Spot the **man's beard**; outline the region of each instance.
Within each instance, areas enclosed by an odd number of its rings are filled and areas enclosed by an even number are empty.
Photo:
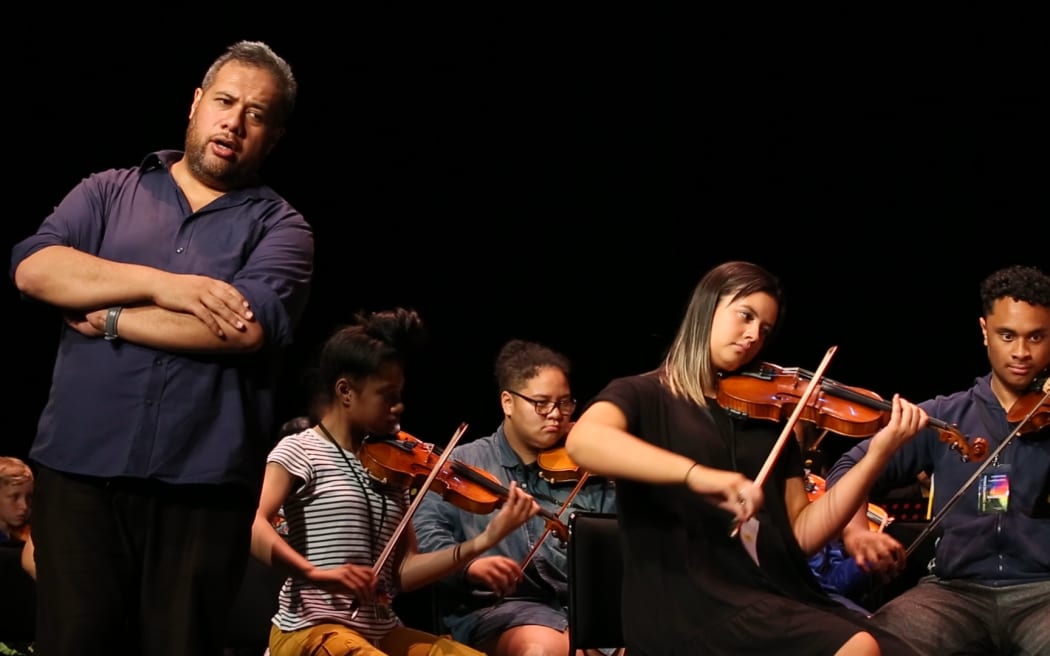
[[[247,169],[243,165],[225,160],[217,157],[211,158],[207,157],[208,140],[197,138],[195,134],[195,126],[192,120],[186,131],[184,154],[188,169],[194,177],[209,186],[217,189],[228,190],[249,186],[255,182],[256,173],[254,169]]]

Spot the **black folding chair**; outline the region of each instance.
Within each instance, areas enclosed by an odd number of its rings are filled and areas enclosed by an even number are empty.
[[[617,516],[615,514],[578,511],[571,515],[568,523],[569,535],[567,548],[568,568],[568,592],[569,656],[573,656],[578,649],[618,649],[622,652],[623,645],[621,605],[623,568]]]

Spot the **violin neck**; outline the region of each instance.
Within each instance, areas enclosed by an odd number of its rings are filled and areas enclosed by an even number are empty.
[[[450,467],[454,473],[471,482],[475,483],[504,500],[509,496],[509,490],[496,482],[476,472],[470,467],[459,461],[454,460],[450,460]],[[550,520],[556,520],[557,516],[542,507],[538,515]]]
[[[882,399],[878,399],[859,393],[832,380],[824,380],[821,384],[821,389],[838,397],[861,404],[873,409],[884,410],[892,410],[892,403]]]
[[[825,377],[821,382],[821,390],[843,399],[856,402],[861,405],[874,409],[881,410],[892,410],[892,404],[888,401],[876,398],[862,394],[839,383],[831,379]],[[795,370],[798,376],[806,380],[811,380],[814,373],[806,370]]]
[[[882,399],[873,398],[855,391],[833,380],[825,378],[821,383],[821,390],[841,398],[875,409],[888,411],[892,409],[892,402]],[[948,431],[953,431],[953,427],[942,420],[932,417],[928,417],[929,426]],[[800,371],[802,377],[808,379],[812,378],[812,372]]]
[[[470,467],[459,461],[451,460],[450,467],[455,474],[469,481],[477,484],[492,493],[502,498],[506,498],[509,492],[506,488],[484,476],[479,474]]]

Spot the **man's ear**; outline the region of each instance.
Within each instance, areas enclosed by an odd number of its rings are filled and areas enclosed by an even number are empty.
[[[203,95],[203,89],[199,87],[195,90],[193,101],[192,101],[189,113],[189,118],[192,118],[195,112],[200,100]]]

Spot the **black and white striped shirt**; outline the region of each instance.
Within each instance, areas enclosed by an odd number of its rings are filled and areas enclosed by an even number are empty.
[[[351,563],[371,568],[388,543],[408,507],[408,491],[388,488],[383,494],[378,490],[364,467],[353,453],[345,451],[312,429],[282,439],[268,456],[268,461],[277,463],[303,482],[284,501],[283,509],[288,526],[288,543],[318,568],[329,568]],[[351,620],[353,596],[348,594],[326,592],[296,577],[289,577],[280,591],[278,610],[272,621],[283,631],[298,630],[323,623],[335,623],[348,626],[372,641],[378,640],[401,622],[392,612],[385,618],[379,616],[371,603],[362,604],[357,616]],[[395,595],[393,571],[394,559],[388,558],[378,578],[379,588]]]

